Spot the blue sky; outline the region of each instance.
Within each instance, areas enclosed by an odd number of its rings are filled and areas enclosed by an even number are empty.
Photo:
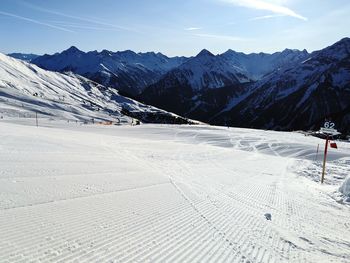
[[[0,49],[1,53],[24,52],[41,54],[61,51],[73,45],[84,51],[108,49],[114,51],[130,49],[139,52],[152,51],[161,52],[167,55],[196,55],[203,47],[216,54],[231,49],[247,53],[254,52],[270,52],[280,51],[286,48],[316,50],[321,49],[343,38],[350,36],[350,0],[126,0],[59,0],[55,1],[39,0],[0,0],[0,32],[1,36]]]

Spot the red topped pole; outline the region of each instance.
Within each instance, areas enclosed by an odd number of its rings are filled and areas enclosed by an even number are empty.
[[[325,173],[326,162],[327,156],[328,147],[329,135],[325,135],[327,136],[326,138],[325,149],[324,154],[323,169],[322,173],[321,182],[323,185]]]

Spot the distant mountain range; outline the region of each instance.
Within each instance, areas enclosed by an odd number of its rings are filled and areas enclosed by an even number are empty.
[[[142,92],[144,88],[156,82],[168,71],[182,64],[188,58],[182,57],[176,57],[170,58],[160,53],[149,52],[147,53],[137,53],[130,51],[115,52],[104,50],[101,52],[93,51],[85,53],[73,46],[63,52],[52,55],[46,55],[38,57],[32,60],[33,63],[44,69],[62,72],[70,71],[88,78],[103,85],[115,88],[124,93],[130,95],[136,95]]]
[[[183,64],[165,74],[162,79],[146,88],[138,98],[146,103],[176,112],[184,116],[189,116],[203,121],[210,122],[212,117],[223,109],[232,99],[246,96],[252,87],[252,84],[261,79],[266,75],[287,66],[307,59],[309,55],[306,51],[291,50],[287,50],[269,55],[264,53],[247,55],[230,50],[221,55],[215,56],[206,50],[202,50],[196,57],[190,58]]]
[[[253,84],[242,100],[233,99],[221,112],[212,118],[212,122],[218,124],[226,123],[239,126],[269,129],[288,130],[303,129],[318,129],[323,123],[326,118],[331,119],[337,124],[337,128],[344,132],[350,132],[350,39],[346,38],[331,46],[319,51],[311,53],[306,60],[290,65],[282,69],[275,71]]]
[[[85,53],[74,47],[60,53],[36,57],[31,62],[45,69],[62,72],[71,71],[104,85],[120,90],[121,94],[128,94],[140,101],[178,114],[188,118],[197,119],[211,124],[283,130],[306,129],[318,129],[326,117],[336,121],[339,129],[345,132],[350,132],[350,50],[350,38],[345,38],[333,45],[322,50],[310,53],[305,50],[301,51],[288,49],[272,54],[260,53],[246,54],[229,50],[223,54],[215,55],[204,49],[196,57],[168,57],[160,53],[136,53],[131,51],[115,52],[104,50],[100,52],[94,51]]]
[[[213,124],[278,130],[317,129],[322,125],[325,119],[332,119],[342,132],[350,132],[350,39],[346,38],[325,49],[310,54],[305,51],[288,50],[270,55],[261,53],[247,55],[231,51],[215,56],[207,52],[202,52],[197,56],[189,60],[177,68],[170,71],[158,82],[146,88],[138,98],[142,101],[175,112],[181,115],[200,120]]]

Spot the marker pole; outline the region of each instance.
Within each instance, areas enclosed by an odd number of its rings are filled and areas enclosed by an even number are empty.
[[[36,127],[38,127],[38,119],[37,112],[35,113],[36,119]]]
[[[318,157],[319,148],[319,144],[318,144],[315,158],[315,161],[317,161]]]
[[[324,156],[323,167],[322,174],[321,183],[323,184],[324,181],[325,171],[327,157],[328,145],[329,137],[327,134],[325,146]]]

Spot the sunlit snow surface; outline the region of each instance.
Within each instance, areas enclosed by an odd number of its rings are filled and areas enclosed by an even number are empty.
[[[350,170],[350,143],[338,142],[339,150],[331,149],[325,185],[319,184],[321,154],[324,141],[298,133],[277,132],[203,126],[163,126],[159,125],[125,126],[110,126],[88,125],[40,119],[38,129],[33,119],[6,119],[0,121],[0,262],[255,262],[350,262],[350,208],[338,190]],[[314,161],[318,143],[320,147],[319,159]]]

